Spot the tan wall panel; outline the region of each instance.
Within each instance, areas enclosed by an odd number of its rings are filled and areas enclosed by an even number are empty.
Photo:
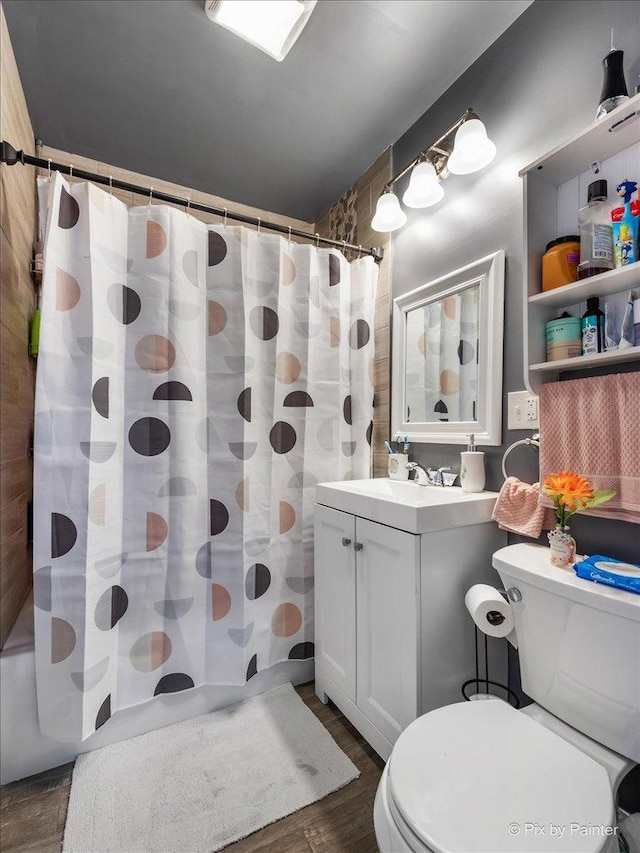
[[[390,290],[390,242],[389,235],[373,231],[370,226],[378,198],[391,176],[391,149],[389,148],[375,161],[357,181],[356,216],[357,222],[355,243],[365,248],[380,247],[384,252],[383,260],[379,264],[378,286],[376,300],[374,329],[375,351],[374,394],[374,426],[372,438],[373,472],[374,477],[387,476],[387,454],[382,443],[390,437],[390,317],[391,313]],[[316,222],[314,230],[325,236],[340,239],[339,235],[331,234],[330,219],[330,209]],[[348,257],[354,257],[354,253],[348,253]]]
[[[28,354],[28,327],[35,305],[34,290],[29,271],[34,236],[35,206],[34,170],[19,164],[8,166],[1,164],[0,169],[0,568],[0,646],[4,643],[30,590],[32,581],[32,559],[27,540],[27,507],[32,495],[32,465],[28,453],[33,425],[34,363]],[[0,10],[0,136],[28,154],[34,154],[33,133],[2,9]]]

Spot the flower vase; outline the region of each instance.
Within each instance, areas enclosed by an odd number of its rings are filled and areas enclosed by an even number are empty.
[[[550,561],[552,565],[561,568],[570,568],[574,565],[576,550],[576,543],[570,532],[569,526],[562,527],[559,523],[553,530],[549,531],[548,536],[550,547]]]

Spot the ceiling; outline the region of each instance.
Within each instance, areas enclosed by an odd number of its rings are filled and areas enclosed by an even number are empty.
[[[533,1],[529,0],[320,0],[299,40],[281,64],[205,18],[203,0],[4,0],[4,9],[35,133],[48,145],[275,212],[314,222],[387,147],[400,137]]]

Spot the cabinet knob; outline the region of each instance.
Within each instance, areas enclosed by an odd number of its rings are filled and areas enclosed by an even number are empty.
[[[358,552],[363,550],[363,543],[355,542],[354,545],[354,550]]]
[[[351,543],[351,539],[346,537],[342,537],[342,544],[344,547],[348,547]]]

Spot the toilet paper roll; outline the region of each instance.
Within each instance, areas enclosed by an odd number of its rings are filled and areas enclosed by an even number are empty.
[[[514,620],[512,608],[497,589],[489,585],[483,584],[478,584],[471,587],[465,595],[465,604],[477,627],[486,635],[498,638],[506,638],[514,629]]]

